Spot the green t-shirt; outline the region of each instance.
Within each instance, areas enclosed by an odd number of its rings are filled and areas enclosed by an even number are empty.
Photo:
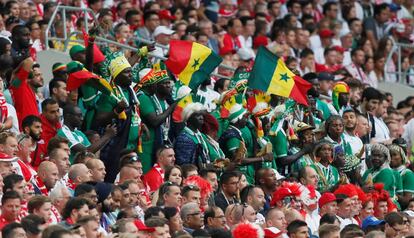
[[[97,107],[97,103],[100,97],[101,93],[96,89],[90,86],[86,85],[82,85],[80,89],[82,93],[82,96],[80,101],[79,99],[80,108],[82,109],[84,116],[86,125],[86,129],[90,129],[95,115],[95,111]]]
[[[133,107],[133,111],[131,117],[131,124],[129,132],[127,147],[125,148],[130,149],[131,149],[136,151],[138,146],[139,129],[140,125],[140,118],[135,107]],[[98,113],[101,112],[112,112],[117,104],[118,104],[117,100],[113,97],[105,94],[102,94],[99,99],[97,103],[97,109]],[[129,90],[127,89],[122,88],[122,93],[125,98],[124,100],[129,101],[127,102],[131,103],[130,95],[129,94]]]
[[[321,99],[316,99],[316,106],[318,110],[322,111],[324,121],[325,120],[326,120],[331,116],[331,112],[326,102],[319,100]]]
[[[275,158],[273,161],[272,168],[277,169],[276,160],[280,158],[288,155],[288,142],[287,137],[282,128],[281,130],[280,130],[276,132],[276,135],[271,135],[270,134],[269,139],[272,144],[273,152],[273,157]]]
[[[253,137],[249,128],[245,127],[239,130],[243,139],[243,141],[239,139],[235,137],[231,138],[226,142],[225,147],[225,152],[228,156],[229,155],[234,151],[235,151],[240,147],[241,143],[244,141],[247,152],[246,151],[246,156],[247,158],[255,156],[254,155],[254,150]],[[249,184],[254,184],[255,174],[255,170],[253,165],[243,165],[245,166],[240,166],[239,169],[246,177]]]
[[[401,174],[402,182],[402,184],[404,192],[410,193],[414,193],[414,173],[413,171],[409,169],[405,169]]]
[[[151,163],[154,153],[155,130],[153,127],[147,126],[149,131],[149,138],[142,138],[142,152],[140,156],[142,160],[143,170],[144,173],[148,172],[151,168]],[[149,115],[153,113],[157,113],[155,103],[153,98],[149,95],[145,93],[138,94],[138,99],[140,103],[140,111],[142,118],[144,118]],[[166,105],[162,99],[159,103],[163,112],[166,110]]]
[[[390,168],[384,168],[379,171],[373,171],[373,169],[368,169],[364,174],[362,179],[366,183],[372,180],[373,183],[383,183],[384,185],[384,190],[388,191],[390,195],[391,199],[392,197],[393,199],[397,192],[398,193],[402,193],[403,191],[403,187],[401,177],[398,171],[395,171]]]
[[[82,131],[76,129],[72,131],[65,125],[64,125],[57,131],[57,135],[64,138],[68,139],[69,143],[69,147],[72,151],[73,146],[78,145],[76,144],[81,144],[85,147],[89,147],[91,144],[87,137],[86,136]],[[75,154],[74,152],[71,152],[69,159],[72,164]]]

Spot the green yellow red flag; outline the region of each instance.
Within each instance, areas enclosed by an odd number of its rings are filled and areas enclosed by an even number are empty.
[[[248,87],[252,89],[256,89],[273,94],[288,98],[291,98],[297,102],[304,105],[308,105],[307,98],[307,92],[312,86],[312,85],[300,77],[291,72],[287,67],[282,59],[277,56],[264,47],[260,47],[257,54],[253,68],[248,81]]]
[[[222,59],[210,49],[203,45],[193,42],[188,41],[172,40],[170,43],[170,47],[169,56],[165,63],[169,70],[173,73],[178,76],[179,80],[192,89],[196,89],[201,83],[209,78],[211,74],[214,70],[222,61]]]

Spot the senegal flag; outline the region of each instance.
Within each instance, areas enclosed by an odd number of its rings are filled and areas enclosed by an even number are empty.
[[[248,81],[248,87],[252,89],[259,89],[259,90],[284,97],[291,98],[297,102],[304,105],[308,105],[307,100],[307,92],[312,86],[312,85],[300,77],[292,73],[287,67],[282,59],[275,55],[266,48],[264,47],[260,47],[257,54],[253,68]]]
[[[196,89],[202,82],[209,78],[210,75],[213,71],[222,61],[222,59],[206,46],[194,42],[186,41],[172,40],[170,43],[170,47],[169,56],[165,63],[169,70],[173,73],[178,76],[179,80],[192,89]]]

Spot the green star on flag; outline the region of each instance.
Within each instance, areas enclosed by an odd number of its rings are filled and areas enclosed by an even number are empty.
[[[196,69],[196,68],[199,64],[200,58],[196,59],[194,59],[194,62],[192,66],[194,69],[195,71]]]
[[[285,81],[286,83],[288,81],[289,77],[287,73],[283,73],[285,74],[280,74],[281,78],[281,80]]]

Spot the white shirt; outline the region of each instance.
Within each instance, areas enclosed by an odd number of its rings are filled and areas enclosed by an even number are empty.
[[[376,142],[382,142],[386,140],[390,139],[389,130],[382,118],[379,118],[374,116],[375,132],[375,136],[376,137],[372,138],[376,140]]]
[[[316,212],[316,216],[314,212],[310,214],[307,213],[305,216],[305,221],[307,224],[309,229],[311,230],[312,234],[316,234],[317,233],[319,228],[320,218],[321,218],[319,214],[317,213]]]
[[[11,117],[12,117],[12,128],[11,128],[8,130],[16,134],[19,134],[20,130],[19,129],[19,125],[15,108],[11,104],[7,103],[6,104],[8,112],[8,116]]]
[[[346,218],[344,219],[339,216],[337,216],[337,217],[340,222],[340,228],[341,230],[346,226],[350,224],[354,224],[358,225],[358,222],[353,218]]]
[[[361,151],[363,147],[363,145],[362,141],[359,137],[351,135],[350,135],[345,131],[344,133],[344,137],[347,142],[351,145],[352,151],[352,152],[354,155],[358,155]]]

